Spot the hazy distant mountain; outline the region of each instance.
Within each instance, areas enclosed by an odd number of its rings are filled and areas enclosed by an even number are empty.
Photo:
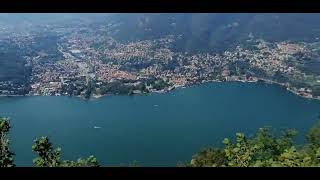
[[[65,24],[71,24],[74,22],[92,21],[104,19],[110,14],[88,13],[0,13],[0,24],[2,24],[14,26],[18,26],[26,24],[39,25],[50,25],[62,23]]]
[[[76,24],[80,22],[99,22],[102,24],[115,24],[111,30],[113,36],[118,40],[127,41],[134,40],[153,39],[168,35],[182,35],[182,38],[175,43],[178,50],[195,51],[210,51],[223,50],[243,42],[251,35],[257,38],[262,38],[268,41],[298,40],[309,41],[313,41],[320,36],[320,14],[292,13],[280,13],[276,14],[270,13],[266,14],[258,13],[212,13],[208,14],[204,13],[199,14],[189,13],[129,13],[109,14],[89,13],[91,14],[81,13],[40,13],[21,13],[9,14],[2,13],[0,16],[0,24],[9,24],[12,26],[20,26],[24,24],[42,25],[47,24],[66,24],[64,25]]]
[[[114,35],[117,39],[124,40],[149,39],[157,38],[161,36],[172,34],[176,35],[180,34],[184,37],[176,46],[185,50],[211,50],[216,48],[223,49],[247,39],[250,34],[258,38],[262,38],[269,41],[296,40],[313,41],[320,36],[320,23],[319,25],[320,14],[287,14],[283,13],[275,14],[266,14],[226,13],[198,14],[184,13],[186,14],[176,14],[172,13],[166,14],[116,14],[108,16],[108,21],[120,23],[114,30]]]

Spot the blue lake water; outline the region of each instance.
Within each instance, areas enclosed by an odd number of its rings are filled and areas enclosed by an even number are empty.
[[[79,98],[63,97],[0,97],[0,115],[10,117],[12,127],[10,135],[13,150],[16,154],[15,160],[18,166],[32,166],[33,153],[31,147],[35,138],[40,136],[47,135],[55,145],[61,147],[64,159],[75,159],[86,156],[93,155],[105,166],[115,166],[126,165],[135,161],[144,166],[175,166],[180,161],[189,161],[193,155],[202,148],[212,145],[221,147],[223,137],[234,137],[236,132],[244,132],[250,135],[254,134],[259,127],[270,126],[278,129],[287,128],[295,128],[302,134],[306,133],[311,126],[316,122],[320,112],[320,101],[306,99],[293,94],[276,85],[257,83],[211,83],[173,91],[168,93],[131,96],[110,96],[86,101]]]

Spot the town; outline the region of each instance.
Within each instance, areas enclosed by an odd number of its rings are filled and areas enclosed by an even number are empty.
[[[69,30],[62,34],[60,29],[54,29],[54,33],[58,34],[56,42],[52,39],[46,40],[49,44],[45,44],[46,50],[34,52],[30,47],[38,36],[27,34],[15,37],[15,42],[27,52],[25,56],[27,63],[32,69],[29,80],[30,87],[26,88],[18,87],[19,94],[31,95],[58,96],[64,95],[69,96],[78,96],[86,98],[102,96],[108,94],[137,94],[155,92],[166,92],[174,89],[212,81],[230,81],[253,82],[261,81],[279,84],[296,94],[309,98],[320,98],[320,74],[304,72],[302,59],[307,60],[319,56],[318,51],[312,51],[320,45],[301,42],[267,42],[262,39],[256,39],[250,36],[245,44],[240,44],[235,48],[219,53],[200,53],[179,52],[172,50],[172,44],[181,36],[166,36],[159,39],[121,42],[103,33],[82,28],[77,30]],[[5,87],[16,86],[9,82],[0,82],[1,95],[14,95],[16,91],[1,90]]]

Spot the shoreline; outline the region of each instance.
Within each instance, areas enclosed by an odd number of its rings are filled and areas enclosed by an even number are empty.
[[[160,94],[171,92],[175,90],[196,86],[202,85],[208,83],[217,83],[230,82],[249,83],[259,83],[259,82],[267,84],[273,84],[278,85],[288,91],[298,96],[306,99],[315,100],[320,100],[320,97],[314,97],[310,94],[301,95],[300,93],[293,90],[284,84],[276,82],[271,80],[265,79],[259,79],[255,80],[210,80],[206,80],[193,83],[182,86],[170,87],[168,89],[164,90],[156,91],[152,91],[148,93],[139,93],[130,95],[130,96],[139,95],[144,95],[153,93]],[[120,95],[118,94],[104,94],[100,95],[96,94],[94,94],[89,98],[85,98],[82,96],[71,96],[61,95],[59,96],[70,97],[75,97],[80,98],[84,100],[100,99],[101,98],[112,95]],[[34,95],[30,94],[22,95],[6,95],[0,94],[0,97],[9,97],[7,98],[14,97],[25,97],[44,96],[42,97],[49,96],[58,96],[56,95],[37,95],[39,94]]]

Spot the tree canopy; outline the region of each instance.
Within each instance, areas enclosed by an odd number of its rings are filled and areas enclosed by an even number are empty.
[[[13,167],[15,166],[13,157],[14,155],[14,154],[10,149],[10,142],[7,136],[8,136],[9,130],[10,130],[10,126],[9,119],[7,118],[0,117],[0,167]]]
[[[297,131],[289,129],[282,132],[282,135],[278,136],[271,132],[271,128],[260,128],[254,137],[248,138],[244,133],[237,133],[234,142],[227,138],[223,139],[224,148],[220,149],[214,148],[207,148],[194,155],[190,163],[181,164],[178,166],[197,167],[320,167],[320,123],[317,123],[306,136],[307,142],[305,145],[299,145],[294,143],[294,138],[297,134]]]
[[[36,167],[99,167],[99,163],[98,162],[94,156],[90,156],[90,157],[84,159],[80,157],[77,161],[63,160],[61,158],[61,148],[58,148],[54,149],[53,144],[50,142],[48,137],[42,137],[40,138],[35,140],[32,149],[38,156],[33,162]]]

